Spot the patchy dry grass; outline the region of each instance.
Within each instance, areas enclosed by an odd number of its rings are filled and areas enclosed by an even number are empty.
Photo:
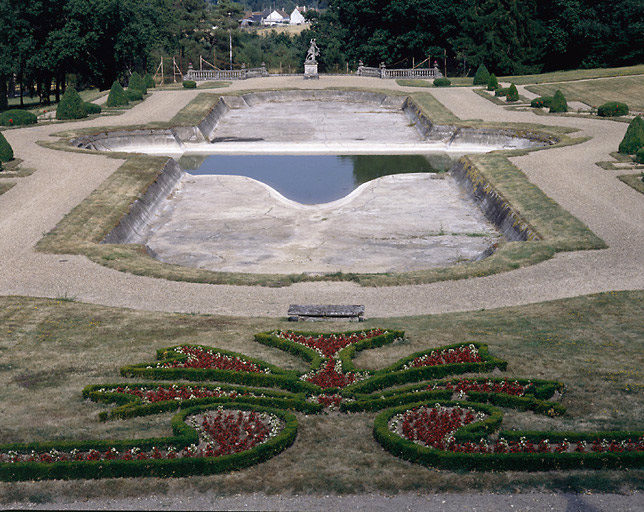
[[[644,75],[644,64],[634,66],[613,68],[580,69],[565,71],[558,71],[533,75],[520,75],[499,77],[499,81],[516,83],[516,85],[537,84],[559,82],[565,82],[601,78],[640,75]]]
[[[644,111],[644,76],[632,76],[630,77],[621,77],[554,84],[528,86],[526,89],[540,96],[553,96],[557,89],[562,91],[568,101],[579,101],[596,108],[604,103],[611,101],[625,102],[631,110]]]
[[[253,342],[253,333],[269,329],[294,327],[281,319],[252,319],[123,310],[62,300],[10,298],[0,298],[0,402],[3,412],[0,428],[0,442],[63,439],[128,438],[169,434],[169,415],[100,423],[97,416],[106,406],[82,400],[81,389],[87,385],[124,381],[117,371],[121,365],[152,360],[156,349],[184,342],[207,344],[247,354],[286,368],[305,370],[303,362],[280,351]],[[508,411],[505,426],[511,428],[578,430],[642,429],[644,417],[642,354],[644,347],[644,292],[618,292],[487,311],[366,321],[365,326],[407,330],[406,341],[360,353],[356,363],[363,368],[381,368],[413,352],[450,343],[474,341],[488,344],[493,355],[509,360],[507,377],[527,377],[562,380],[568,387],[561,401],[569,410],[562,418],[550,418]],[[268,462],[239,472],[178,480],[136,479],[70,483],[56,482],[0,484],[0,502],[27,498],[33,492],[69,497],[138,496],[150,493],[169,494],[178,489],[197,491],[207,489],[221,494],[250,493],[333,493],[475,491],[499,492],[521,490],[627,491],[643,487],[644,471],[582,471],[534,473],[458,473],[428,469],[399,460],[383,450],[372,438],[373,414],[332,414],[320,416],[298,415],[300,430],[295,445]],[[312,327],[320,332],[350,329],[349,324],[321,323]]]
[[[618,176],[618,179],[644,195],[644,174],[630,174],[628,175],[622,175]]]
[[[4,194],[5,193],[15,186],[15,182],[0,182],[0,195]]]
[[[435,88],[433,83],[434,79],[397,79],[396,82],[399,85],[403,87],[412,87]],[[473,78],[467,77],[449,77],[452,87],[471,87],[473,84]]]

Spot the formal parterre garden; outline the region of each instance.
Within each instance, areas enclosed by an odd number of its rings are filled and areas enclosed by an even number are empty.
[[[623,469],[644,467],[644,431],[572,432],[503,430],[503,410],[525,411],[550,417],[562,416],[567,410],[558,400],[565,391],[565,383],[553,380],[502,377],[508,363],[489,350],[486,344],[475,342],[453,344],[413,353],[384,368],[371,371],[357,369],[353,360],[357,353],[404,341],[404,331],[373,328],[339,333],[318,333],[275,330],[254,335],[256,342],[299,357],[309,364],[308,372],[289,370],[243,354],[199,344],[182,344],[157,350],[156,360],[121,367],[122,376],[136,381],[88,385],[82,392],[84,398],[113,407],[99,414],[104,422],[172,412],[172,436],[114,441],[98,440],[6,444],[0,446],[0,479],[7,481],[150,476],[171,477],[228,472],[261,463],[288,449],[299,435],[297,414],[316,415],[337,411],[342,414],[377,412],[373,426],[373,437],[391,456],[429,467],[456,470],[497,470],[542,471],[556,469]]]

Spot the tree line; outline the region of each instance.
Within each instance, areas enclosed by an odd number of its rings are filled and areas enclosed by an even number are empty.
[[[321,60],[328,69],[348,61],[354,63],[361,59],[372,67],[384,61],[389,67],[411,66],[431,56],[442,65],[445,54],[449,59],[451,72],[463,74],[476,69],[481,62],[498,75],[525,74],[564,69],[625,66],[644,62],[644,3],[640,0],[552,0],[544,3],[533,0],[462,0],[458,2],[447,2],[443,0],[330,0],[330,8],[315,18],[313,30],[322,53]]]

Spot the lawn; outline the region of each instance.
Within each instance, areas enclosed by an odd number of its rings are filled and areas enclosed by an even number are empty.
[[[634,66],[613,68],[604,68],[582,69],[563,71],[558,71],[532,75],[516,75],[499,77],[499,80],[505,82],[512,82],[518,85],[537,84],[557,82],[564,82],[600,78],[639,75],[644,75],[644,64]]]
[[[63,297],[57,300],[7,297],[0,299],[0,402],[3,412],[0,443],[45,440],[149,437],[169,434],[169,413],[123,421],[100,422],[96,415],[108,407],[83,400],[80,389],[89,384],[103,384],[125,381],[118,371],[121,365],[151,361],[156,349],[183,343],[200,343],[247,354],[289,369],[306,370],[301,360],[253,341],[253,333],[274,328],[294,328],[282,319],[237,318],[192,314],[169,314],[119,309],[78,303]],[[504,427],[521,429],[582,430],[641,429],[644,418],[641,354],[644,349],[644,292],[618,292],[488,311],[415,317],[369,320],[361,326],[406,329],[406,341],[362,352],[355,362],[361,368],[381,368],[415,351],[457,342],[480,342],[489,344],[491,354],[509,361],[507,376],[561,380],[568,386],[561,401],[569,411],[562,417],[552,418],[507,410]],[[300,492],[317,494],[421,491],[426,492],[455,491],[513,492],[517,490],[562,490],[627,491],[643,487],[644,471],[603,471],[463,473],[436,471],[401,461],[383,450],[370,435],[375,414],[344,414],[335,412],[316,416],[298,414],[299,436],[294,446],[264,464],[234,473],[170,481],[123,479],[88,483],[69,484],[61,482],[0,484],[0,500],[25,499],[33,492],[45,492],[53,496],[81,497],[125,495],[166,494],[178,487],[197,490],[204,487],[219,494]],[[304,328],[327,332],[355,328],[355,324],[322,323]]]
[[[540,96],[553,96],[557,88],[561,90],[568,101],[581,101],[593,107],[597,107],[609,101],[625,102],[631,110],[644,111],[644,76],[621,77],[543,85],[526,86],[526,89]]]

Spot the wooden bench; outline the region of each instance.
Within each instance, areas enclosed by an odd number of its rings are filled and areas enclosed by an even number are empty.
[[[288,311],[288,321],[317,321],[330,320],[359,322],[364,321],[364,315],[365,309],[364,305],[290,305]]]

